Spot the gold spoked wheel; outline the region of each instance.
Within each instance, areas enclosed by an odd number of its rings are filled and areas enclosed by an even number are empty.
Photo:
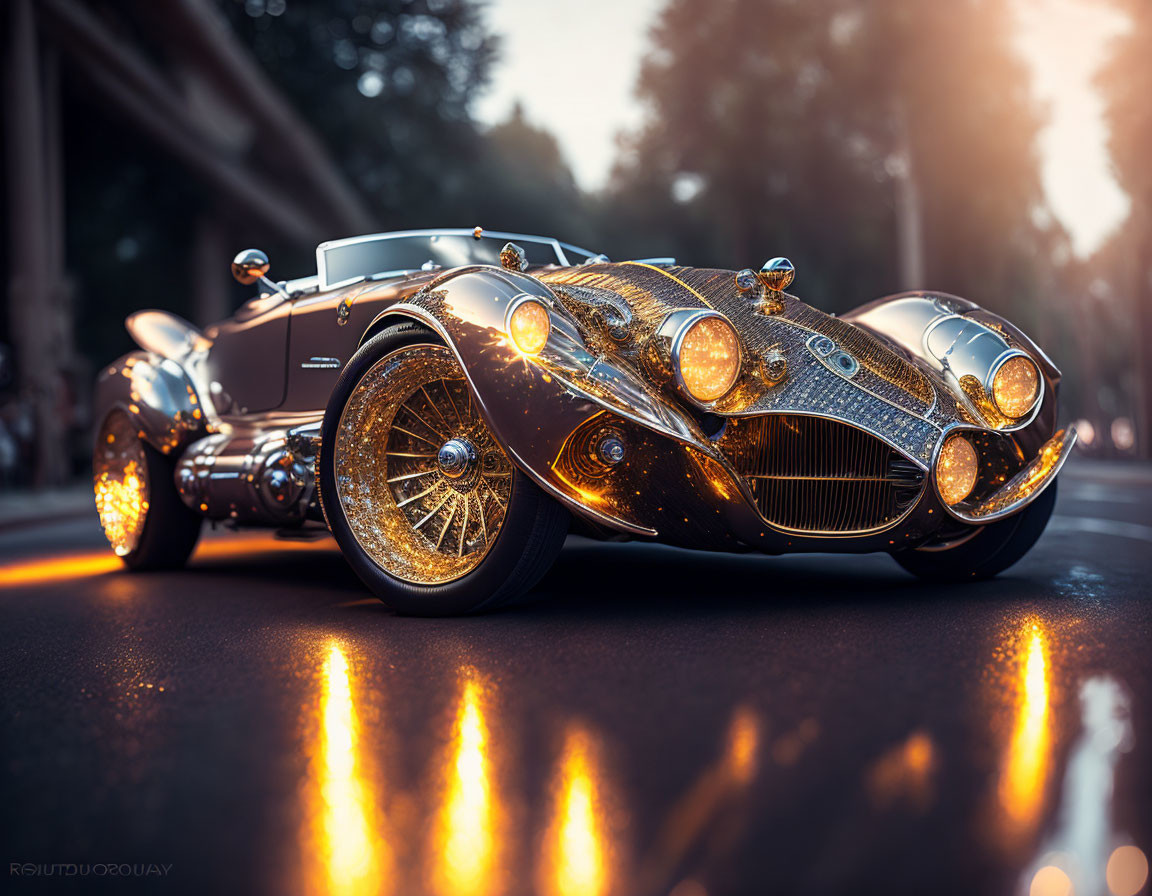
[[[479,416],[463,374],[451,353],[443,346],[419,344],[397,350],[380,359],[360,379],[345,404],[335,436],[333,461],[337,496],[354,538],[367,555],[384,571],[404,581],[424,586],[457,580],[477,567],[491,548],[502,526],[511,495],[512,465]]]
[[[136,550],[139,545],[149,507],[150,492],[147,473],[147,464],[142,444],[128,416],[122,412],[114,412],[107,417],[99,432],[94,453],[94,488],[96,505],[104,533],[117,556],[124,557]]]

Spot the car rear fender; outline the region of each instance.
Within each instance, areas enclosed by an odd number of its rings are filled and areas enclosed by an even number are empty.
[[[98,422],[114,409],[120,409],[129,415],[142,438],[165,455],[175,453],[206,432],[206,411],[189,374],[178,362],[149,351],[135,351],[124,356],[102,370],[97,379],[94,404]]]

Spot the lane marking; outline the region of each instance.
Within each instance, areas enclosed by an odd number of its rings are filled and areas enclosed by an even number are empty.
[[[1098,518],[1073,517],[1057,515],[1052,517],[1049,528],[1064,532],[1080,532],[1152,542],[1152,526]]]
[[[1133,503],[1137,504],[1146,502],[1148,499],[1145,495],[1135,494],[1127,490],[1123,490],[1119,487],[1108,487],[1096,485],[1072,484],[1069,496],[1074,500],[1092,503]]]

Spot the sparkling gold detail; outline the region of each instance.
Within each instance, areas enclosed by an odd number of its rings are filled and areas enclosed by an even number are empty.
[[[97,442],[94,460],[94,482],[95,500],[100,520],[105,536],[117,555],[123,557],[135,550],[142,534],[149,505],[149,489],[146,474],[146,461],[143,447],[129,417],[118,411],[109,415],[102,427]]]
[[[795,268],[787,258],[777,257],[768,261],[762,266],[759,277],[768,289],[777,292],[785,290],[793,281],[795,277]]]
[[[377,362],[357,384],[342,414],[334,445],[337,495],[352,532],[369,557],[390,575],[417,584],[436,584],[455,580],[477,567],[494,542],[503,521],[511,489],[512,465],[477,413],[459,366],[446,347],[420,344],[396,351]],[[455,438],[473,447],[478,461],[469,475],[448,478],[438,464],[436,447]]]
[[[686,390],[699,401],[710,401],[720,398],[732,388],[740,369],[741,355],[739,340],[733,327],[720,317],[706,317],[690,327],[683,339],[679,349],[679,361],[680,375]]]
[[[787,360],[784,354],[775,348],[765,352],[760,364],[761,374],[767,385],[775,385],[783,381],[787,373]]]
[[[518,272],[526,270],[528,266],[527,256],[523,248],[512,242],[508,242],[502,248],[499,255],[500,265],[506,269]]]
[[[938,490],[943,501],[950,506],[961,502],[970,494],[976,483],[978,471],[978,460],[976,451],[969,440],[963,435],[956,434],[949,437],[942,446],[936,466],[936,478]]]
[[[977,378],[971,374],[960,377],[959,384],[961,389],[978,411],[983,422],[992,428],[999,429],[1012,425],[1014,421],[1000,412]]]
[[[996,372],[992,385],[993,399],[998,409],[1007,416],[1016,419],[1023,417],[1032,409],[1039,393],[1039,373],[1035,364],[1031,359],[1021,356],[1015,356],[1004,362]]]
[[[998,491],[967,512],[966,516],[976,520],[998,515],[1032,496],[1047,484],[1058,470],[1075,442],[1075,431],[1060,430],[1043,445],[1036,456]]]
[[[532,355],[537,354],[544,348],[550,332],[551,326],[547,310],[541,303],[534,301],[523,301],[512,313],[509,320],[509,334],[518,350],[525,354]]]

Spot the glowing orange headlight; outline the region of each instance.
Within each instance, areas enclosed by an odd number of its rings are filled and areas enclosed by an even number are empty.
[[[943,501],[950,507],[962,501],[970,494],[976,483],[978,472],[978,457],[972,444],[964,435],[954,434],[947,439],[941,449],[936,465],[935,475],[939,493]]]
[[[534,355],[543,350],[548,338],[551,326],[548,311],[541,302],[526,298],[515,307],[508,320],[508,332],[515,346],[524,354]]]
[[[726,394],[735,383],[741,365],[741,351],[738,336],[730,323],[722,317],[716,315],[701,318],[689,326],[679,342],[677,357],[680,379],[684,388],[696,400],[704,402],[716,400]]]
[[[996,406],[1005,416],[1016,419],[1022,417],[1032,410],[1039,393],[1039,372],[1034,362],[1025,356],[1019,355],[1010,358],[999,366],[994,376],[992,386],[992,397]]]

